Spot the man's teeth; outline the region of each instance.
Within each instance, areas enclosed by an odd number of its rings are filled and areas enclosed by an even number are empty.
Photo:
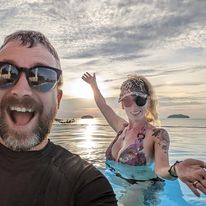
[[[12,111],[21,112],[33,112],[33,110],[29,108],[22,107],[18,107],[12,106],[14,107],[10,107],[11,112]]]

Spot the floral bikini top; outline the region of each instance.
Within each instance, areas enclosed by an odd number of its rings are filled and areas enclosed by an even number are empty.
[[[135,137],[135,142],[127,147],[126,149],[122,151],[117,161],[122,163],[134,166],[139,166],[146,165],[146,158],[144,152],[143,143],[143,139],[144,141],[147,125],[147,123],[145,123],[145,124],[138,134],[137,135],[136,139]],[[115,159],[112,154],[112,147],[114,144],[118,139],[120,135],[123,131],[124,129],[120,131],[119,131],[116,137],[110,145],[106,151],[106,158],[109,160],[114,160],[115,162]],[[125,126],[127,126],[126,124]]]

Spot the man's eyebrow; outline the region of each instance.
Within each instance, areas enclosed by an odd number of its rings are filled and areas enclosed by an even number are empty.
[[[18,67],[22,67],[18,65],[14,60],[8,59],[4,59],[2,60],[1,61],[1,62],[10,63],[8,64],[16,65]],[[45,67],[50,66],[46,64],[41,62],[37,62],[35,63],[29,67],[29,68],[41,66],[47,66]]]
[[[3,59],[3,60],[0,61],[3,62],[12,64],[16,65],[16,62],[12,60],[7,59]]]
[[[30,66],[31,67],[35,67],[42,66],[47,67],[48,66],[49,68],[49,65],[41,62],[37,62]]]

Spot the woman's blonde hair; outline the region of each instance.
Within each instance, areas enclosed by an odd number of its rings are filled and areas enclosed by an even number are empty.
[[[147,111],[145,115],[146,120],[152,124],[155,125],[160,125],[160,121],[158,120],[157,103],[157,99],[153,88],[151,84],[147,78],[141,75],[133,74],[135,75],[128,75],[128,79],[126,80],[142,80],[144,82],[144,86],[150,100],[150,103]]]

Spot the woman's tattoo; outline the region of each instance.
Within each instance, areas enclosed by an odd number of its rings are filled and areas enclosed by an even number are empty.
[[[159,145],[164,152],[164,153],[168,153],[169,147],[169,142],[170,144],[169,137],[169,136],[166,130],[162,129],[154,129],[153,132],[152,136],[154,136],[157,140],[158,145]]]

